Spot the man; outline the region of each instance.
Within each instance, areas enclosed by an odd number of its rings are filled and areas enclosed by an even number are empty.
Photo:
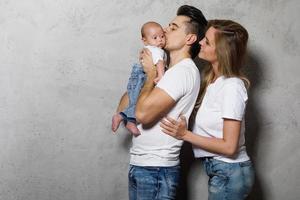
[[[170,58],[170,63],[168,69],[165,74],[155,87],[154,80],[156,76],[156,71],[149,51],[145,49],[141,56],[141,62],[147,77],[144,85],[141,91],[136,107],[136,116],[137,120],[140,124],[138,125],[141,135],[133,138],[133,144],[130,153],[129,188],[129,199],[134,200],[175,199],[176,191],[179,181],[179,155],[182,142],[162,133],[159,122],[163,117],[168,116],[177,119],[181,113],[188,119],[192,111],[199,91],[200,83],[200,77],[199,72],[192,59],[198,54],[200,48],[199,42],[204,35],[204,30],[207,22],[201,11],[194,7],[185,5],[179,8],[176,16],[165,30],[167,40],[165,49],[169,52]],[[121,99],[117,112],[129,103],[126,93]]]

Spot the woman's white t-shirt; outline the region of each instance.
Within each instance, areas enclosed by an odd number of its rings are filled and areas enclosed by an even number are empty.
[[[245,122],[244,120],[246,104],[248,99],[247,92],[244,83],[241,79],[237,78],[226,78],[223,76],[221,76],[213,83],[208,86],[204,97],[201,105],[197,113],[193,130],[193,132],[201,136],[219,138],[223,138],[223,128],[224,118],[238,120],[242,122],[241,127],[239,142],[239,148],[236,154],[233,158],[226,157],[226,156],[209,152],[197,147],[193,147],[195,157],[213,157],[218,160],[220,160],[231,163],[236,162],[241,162],[249,160],[246,150],[244,132],[245,134]]]

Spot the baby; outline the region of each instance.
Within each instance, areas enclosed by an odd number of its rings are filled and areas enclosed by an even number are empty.
[[[127,92],[129,100],[129,104],[127,108],[121,112],[114,114],[112,120],[112,131],[115,132],[118,128],[120,124],[123,120],[126,127],[135,137],[140,135],[137,125],[135,114],[135,110],[136,104],[140,91],[143,86],[144,82],[146,78],[144,73],[143,68],[140,64],[134,64],[132,68],[131,75],[129,78],[129,81],[127,85]],[[142,40],[145,46],[145,48],[149,49],[152,55],[152,58],[157,70],[157,76],[154,81],[156,83],[160,80],[163,75],[165,71],[166,54],[162,48],[164,48],[166,42],[164,32],[162,27],[158,23],[154,22],[147,22],[142,26],[141,30]]]

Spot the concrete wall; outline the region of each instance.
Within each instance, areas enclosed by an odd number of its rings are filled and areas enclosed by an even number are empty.
[[[138,51],[141,46],[139,31],[141,24],[148,20],[155,20],[166,26],[175,15],[177,8],[183,4],[190,4],[200,8],[208,18],[226,18],[237,20],[247,28],[250,34],[248,71],[252,82],[247,117],[247,135],[249,152],[254,161],[257,172],[257,179],[255,187],[249,199],[288,200],[299,199],[300,174],[299,125],[300,112],[299,45],[300,28],[298,23],[300,4],[298,0],[251,0],[170,1],[164,0],[159,1],[81,0],[0,0],[0,165],[0,199],[7,200],[127,200],[127,187],[128,151],[130,144],[130,137],[123,127],[114,136],[110,130],[110,121],[120,96],[125,89],[131,63],[137,59]],[[185,175],[187,187],[181,187],[180,199],[206,199],[207,180],[199,161],[194,161],[189,157],[185,157],[186,165],[189,170]],[[188,144],[186,154],[191,157]]]

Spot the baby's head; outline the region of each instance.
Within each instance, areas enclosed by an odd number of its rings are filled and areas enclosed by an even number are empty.
[[[160,24],[159,24],[155,22],[148,22],[144,24],[141,29],[142,40],[144,44],[145,45],[149,45],[158,47],[163,48],[165,47],[166,41],[164,31]]]

